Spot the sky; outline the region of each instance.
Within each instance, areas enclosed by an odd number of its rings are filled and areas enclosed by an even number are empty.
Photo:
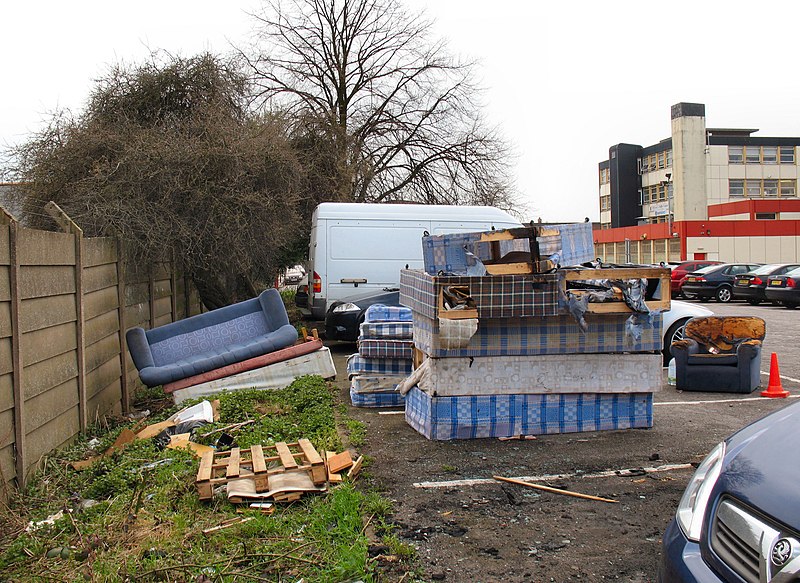
[[[670,106],[681,101],[706,104],[706,126],[759,128],[758,136],[800,136],[800,76],[797,72],[796,22],[800,22],[800,2],[781,0],[752,4],[737,0],[565,2],[542,3],[518,0],[403,0],[410,11],[424,10],[453,54],[478,62],[477,78],[485,91],[480,97],[487,122],[497,128],[513,149],[513,174],[523,217],[554,222],[599,219],[597,164],[608,157],[608,147],[618,143],[650,145],[670,136]],[[0,9],[0,148],[12,147],[40,128],[49,115],[61,108],[81,112],[94,83],[113,63],[139,63],[155,48],[186,57],[206,50],[223,53],[249,42],[254,22],[250,14],[261,7],[259,0],[140,0],[136,2],[28,0],[1,3]]]

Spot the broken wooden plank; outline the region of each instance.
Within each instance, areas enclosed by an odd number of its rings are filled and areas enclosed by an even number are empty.
[[[346,450],[341,453],[333,455],[332,457],[328,457],[328,469],[330,473],[338,473],[352,466],[353,462],[350,452]]]
[[[586,494],[545,486],[512,478],[507,478],[499,476],[493,476],[493,479],[514,484],[558,494],[566,495],[579,498],[610,503],[617,503],[619,501]]]
[[[364,460],[363,456],[359,456],[353,465],[347,473],[348,478],[353,479],[358,475],[362,466]]]

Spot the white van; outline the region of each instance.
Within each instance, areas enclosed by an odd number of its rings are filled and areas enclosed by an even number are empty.
[[[380,290],[387,287],[398,287],[400,270],[406,267],[423,268],[422,237],[426,232],[432,235],[520,227],[520,222],[507,212],[489,206],[460,206],[396,204],[322,203],[313,212],[309,254],[309,294],[308,305],[314,319],[324,319],[328,306],[333,301],[359,293]]]

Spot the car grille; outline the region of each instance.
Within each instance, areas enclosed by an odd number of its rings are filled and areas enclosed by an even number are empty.
[[[766,563],[773,542],[783,535],[780,525],[768,520],[730,499],[725,499],[719,505],[712,522],[711,537],[711,547],[722,562],[748,583],[759,583],[762,563]]]

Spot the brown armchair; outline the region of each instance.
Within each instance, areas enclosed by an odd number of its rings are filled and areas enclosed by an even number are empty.
[[[685,326],[684,339],[671,344],[671,351],[676,361],[676,377],[678,390],[743,393],[750,393],[760,385],[761,345],[766,333],[766,326],[763,319],[755,317],[711,317],[692,318]]]

